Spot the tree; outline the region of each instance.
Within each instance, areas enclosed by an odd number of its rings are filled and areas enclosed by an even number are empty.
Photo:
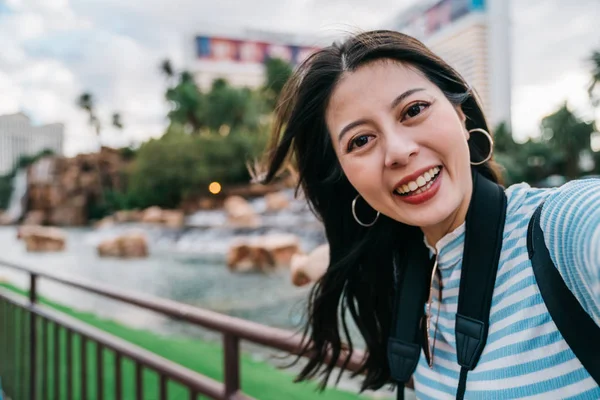
[[[181,125],[189,129],[194,132],[198,132],[205,125],[202,111],[205,104],[203,96],[196,84],[191,73],[185,71],[180,74],[179,81],[175,86],[168,89],[165,94],[165,98],[171,103],[172,108],[168,115],[172,125]]]
[[[512,132],[510,131],[505,123],[500,123],[494,131],[493,139],[494,141],[494,150],[503,153],[510,153],[516,150],[518,146],[513,139]]]
[[[161,62],[160,69],[163,74],[170,80],[171,79],[175,76],[175,72],[171,62],[169,59],[166,59]]]
[[[584,122],[571,112],[565,102],[557,111],[543,119],[541,123],[542,131],[542,138],[549,142],[555,152],[561,156],[565,164],[564,175],[569,179],[574,179],[580,176],[579,163],[581,151],[590,149],[590,137],[594,130],[593,123]]]
[[[88,114],[89,118],[89,122],[90,126],[94,129],[96,134],[98,138],[100,137],[101,125],[95,111],[95,100],[92,94],[88,92],[83,92],[79,97],[77,101],[78,106],[82,109]]]
[[[588,88],[588,93],[594,105],[597,106],[600,104],[600,96],[595,97],[594,92],[597,85],[600,85],[600,51],[594,51],[590,59],[592,65],[591,76],[591,80],[590,84]]]
[[[116,128],[122,130],[124,126],[123,125],[121,114],[118,112],[114,112],[112,115],[112,125]]]
[[[153,139],[143,144],[137,152],[128,180],[130,184],[127,195],[129,199],[128,204],[142,208],[153,205],[169,208],[177,207],[187,195],[207,192],[208,184],[213,181],[218,181],[223,185],[235,183],[249,182],[250,178],[245,162],[261,153],[268,135],[263,135],[258,132],[233,131],[227,136],[216,135],[200,136],[189,135],[179,126],[173,126],[159,139]]]
[[[205,95],[206,100],[203,106],[203,118],[207,127],[214,130],[218,130],[225,125],[228,130],[235,130],[243,127],[252,130],[258,126],[262,110],[262,99],[247,88],[235,88],[231,86],[223,79],[218,79],[213,82],[211,90]]]
[[[263,89],[267,101],[271,108],[274,108],[284,86],[291,76],[293,71],[290,64],[278,58],[270,58],[265,63],[266,81]]]

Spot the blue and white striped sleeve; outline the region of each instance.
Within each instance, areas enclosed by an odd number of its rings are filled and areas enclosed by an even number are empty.
[[[554,191],[548,197],[545,202],[540,219],[540,223],[550,255],[567,286],[590,316],[600,325],[600,179],[583,179],[569,182]]]

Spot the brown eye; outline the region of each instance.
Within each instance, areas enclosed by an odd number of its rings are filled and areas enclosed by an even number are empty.
[[[356,147],[362,147],[368,143],[371,136],[367,135],[360,135],[351,140],[348,145],[347,151],[351,151],[352,150]]]
[[[418,115],[425,109],[430,105],[426,103],[416,103],[410,106],[409,106],[404,115],[403,119],[416,117]]]

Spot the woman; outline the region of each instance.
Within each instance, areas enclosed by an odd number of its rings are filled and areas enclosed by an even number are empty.
[[[500,184],[500,173],[491,158],[492,144],[486,120],[475,94],[460,75],[418,41],[406,35],[388,31],[367,32],[316,52],[299,67],[280,100],[265,182],[272,180],[291,158],[298,169],[302,189],[315,213],[323,222],[330,248],[330,264],[311,292],[306,344],[311,350],[308,363],[299,376],[300,380],[315,377],[323,367],[325,385],[337,360],[346,358],[353,348],[345,315],[349,311],[367,346],[362,389],[375,389],[392,382],[388,356],[388,340],[393,328],[395,290],[409,278],[410,253],[423,248],[431,258],[431,287],[422,313],[427,321],[426,336],[413,378],[418,398],[454,398],[461,383],[462,368],[457,363],[455,328],[468,211],[474,195],[475,179]],[[476,367],[469,374],[461,398],[516,398],[534,396],[545,398],[600,398],[600,388],[562,338],[548,312],[534,278],[526,244],[528,223],[537,206],[544,203],[540,222],[552,260],[572,293],[596,324],[600,324],[600,180],[574,181],[558,189],[537,190],[520,183],[500,192],[506,200],[496,267],[486,343]]]

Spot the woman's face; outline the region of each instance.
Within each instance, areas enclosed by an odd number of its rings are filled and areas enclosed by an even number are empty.
[[[417,70],[397,62],[383,61],[368,64],[351,73],[345,73],[332,94],[326,113],[326,123],[339,160],[345,174],[350,182],[370,206],[391,218],[403,223],[435,231],[444,230],[436,239],[461,223],[469,204],[472,186],[467,140],[469,135],[466,130],[462,111],[451,104],[438,87],[427,79]]]

